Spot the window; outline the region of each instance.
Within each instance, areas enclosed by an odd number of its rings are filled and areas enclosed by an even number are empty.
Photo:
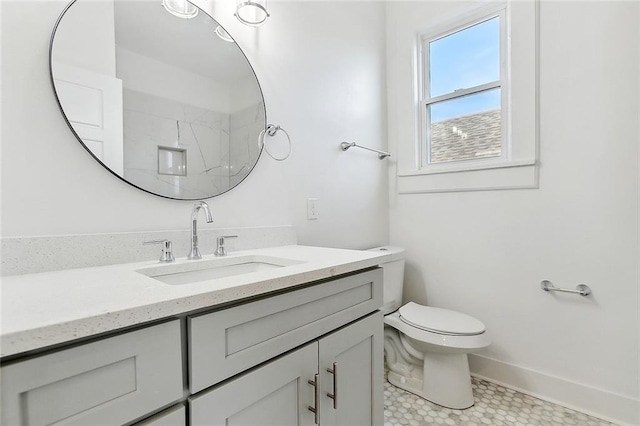
[[[425,27],[413,30],[416,35],[413,89],[412,118],[401,113],[406,108],[399,103],[397,123],[398,193],[466,191],[496,189],[536,188],[538,184],[537,157],[538,119],[537,26],[537,1],[505,1],[495,3],[475,3],[465,8],[451,6],[452,13],[445,20],[435,14],[425,16]],[[413,140],[409,139],[408,127],[413,119]],[[397,31],[412,31],[400,27]],[[398,65],[400,71],[406,65]]]
[[[503,103],[503,77],[506,73],[501,66],[501,47],[504,37],[501,25],[504,20],[501,13],[470,24],[449,33],[423,38],[424,84],[422,92],[426,95],[422,105],[426,128],[423,133],[425,149],[424,164],[431,164],[501,157],[506,151],[503,128],[506,109]]]

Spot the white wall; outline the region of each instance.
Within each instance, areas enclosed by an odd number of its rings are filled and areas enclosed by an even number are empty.
[[[639,71],[638,2],[569,2],[543,1],[540,10],[540,189],[522,190],[402,195],[395,194],[395,169],[391,168],[391,244],[407,247],[408,261],[405,295],[410,299],[471,314],[484,321],[493,340],[491,348],[472,360],[472,370],[480,374],[569,405],[638,425],[639,330],[638,279],[638,144],[639,132],[638,77]],[[411,91],[411,47],[399,42],[408,33],[465,6],[457,2],[389,3],[388,8],[388,50],[395,59],[388,65],[390,149],[412,141],[396,139],[401,130],[413,125],[410,117],[393,115],[400,103],[412,101],[405,95]],[[547,294],[538,287],[543,278],[570,289],[583,282],[593,289],[592,297]]]
[[[238,41],[255,67],[265,95],[269,122],[282,125],[291,135],[294,150],[289,160],[280,164],[264,155],[250,176],[234,190],[208,201],[214,212],[214,224],[200,226],[217,228],[245,226],[292,225],[297,227],[300,243],[341,247],[363,248],[387,242],[388,226],[386,163],[367,153],[339,152],[338,145],[345,138],[380,148],[385,146],[384,41],[384,6],[379,3],[302,3],[274,2],[269,4],[271,17],[265,26],[257,30],[240,25],[232,15],[233,2],[202,1],[202,6],[212,11]],[[2,236],[23,236],[76,234],[173,229],[188,229],[191,203],[164,199],[144,193],[118,180],[93,161],[71,134],[58,110],[49,81],[48,68],[48,44],[51,28],[67,1],[2,1],[2,10]],[[306,200],[309,196],[320,199],[320,220],[306,220]]]

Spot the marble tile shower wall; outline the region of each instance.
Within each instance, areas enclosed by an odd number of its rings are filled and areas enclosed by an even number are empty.
[[[254,164],[254,159],[257,158],[260,148],[258,141],[258,137],[262,131],[263,119],[265,115],[264,104],[260,103],[235,112],[230,115],[230,166],[229,175],[230,185],[234,186],[246,176],[246,172],[252,168]]]
[[[214,111],[124,88],[123,93],[124,166],[125,178],[130,181],[140,182],[143,187],[162,194],[172,194],[176,197],[201,198],[209,195],[213,186],[219,193],[229,189],[229,114]],[[185,149],[187,176],[162,175],[158,173],[158,146]]]
[[[74,235],[35,237],[7,237],[0,240],[1,265],[0,275],[5,276],[125,263],[158,260],[161,250],[159,246],[142,245],[142,241],[168,239],[172,241],[175,258],[187,257],[190,247],[190,230],[175,230],[170,231],[137,232],[106,234]],[[203,255],[211,255],[216,250],[216,236],[229,235],[237,235],[237,238],[227,240],[226,245],[229,252],[297,244],[295,228],[288,226],[270,227],[210,229],[202,228],[198,230],[200,248]]]

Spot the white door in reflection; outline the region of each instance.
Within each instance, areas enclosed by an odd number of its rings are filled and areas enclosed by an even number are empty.
[[[123,118],[122,81],[117,78],[75,67],[57,63],[55,67],[55,79],[57,95],[65,107],[65,113],[73,128],[96,158],[110,167],[112,171],[123,177]]]

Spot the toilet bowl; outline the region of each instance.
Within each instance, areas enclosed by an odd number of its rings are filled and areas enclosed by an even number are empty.
[[[442,406],[455,409],[464,409],[474,405],[467,354],[487,347],[490,343],[484,324],[471,316],[450,310],[426,306],[411,302],[401,306],[404,271],[404,249],[396,247],[377,247],[371,251],[383,251],[391,254],[391,259],[386,263],[380,265],[383,269],[384,291],[384,302],[381,310],[384,315],[385,330],[384,337],[385,362],[388,370],[387,379],[392,384]]]

